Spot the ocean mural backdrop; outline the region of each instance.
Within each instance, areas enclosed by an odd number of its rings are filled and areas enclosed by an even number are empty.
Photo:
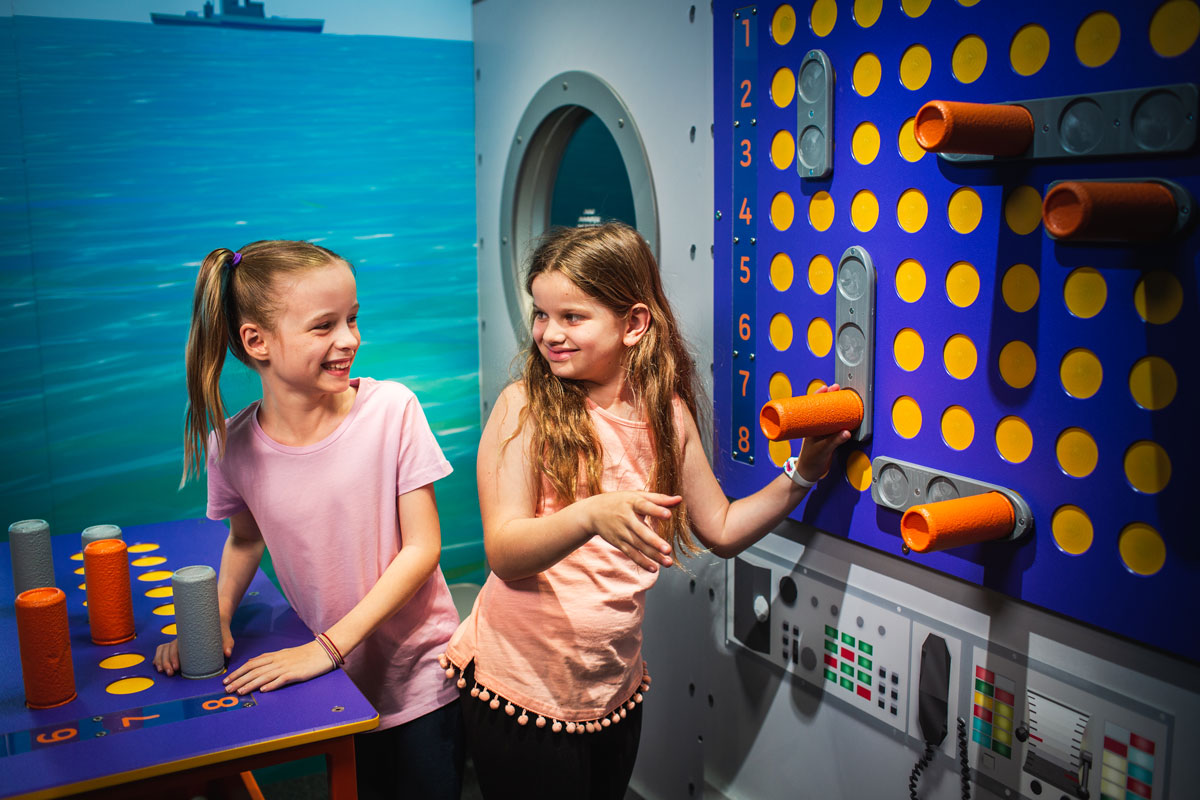
[[[469,41],[377,36],[306,34],[160,26],[144,23],[19,16],[0,17],[0,303],[4,319],[0,353],[8,367],[0,376],[0,507],[5,521],[45,517],[56,534],[72,534],[93,523],[134,524],[204,516],[204,481],[179,489],[185,392],[183,354],[196,269],[207,251],[267,238],[308,239],[336,251],[356,265],[363,340],[354,374],[401,381],[416,392],[455,473],[437,484],[444,548],[442,565],[450,581],[483,578],[483,547],[474,477],[479,415],[475,240],[472,49]],[[229,358],[222,383],[230,413],[256,398],[261,387],[253,373]]]

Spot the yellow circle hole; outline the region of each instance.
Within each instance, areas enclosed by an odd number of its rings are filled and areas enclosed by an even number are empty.
[[[1009,268],[1002,279],[1001,291],[1005,302],[1011,310],[1021,313],[1032,309],[1036,303],[1040,292],[1040,282],[1037,274],[1028,264],[1018,263]]]
[[[854,451],[848,456],[846,464],[846,474],[848,483],[860,492],[870,488],[872,476],[871,462],[868,456],[861,451]]]
[[[1146,576],[1154,575],[1164,566],[1166,558],[1165,544],[1160,534],[1150,525],[1140,522],[1128,524],[1121,532],[1118,541],[1119,553],[1126,567],[1135,574]]]
[[[977,365],[977,352],[974,344],[968,336],[961,334],[954,334],[946,341],[943,354],[945,367],[948,374],[957,379],[964,380],[972,375]]]
[[[880,148],[880,136],[877,127],[869,122],[863,122],[855,130],[852,137],[852,155],[857,162],[864,165],[872,163],[878,155]]]
[[[952,55],[952,72],[956,79],[965,84],[973,83],[981,76],[986,66],[987,58],[987,49],[983,39],[976,35],[972,34],[962,38],[956,45]]]
[[[86,583],[80,583],[77,588],[80,590],[86,590]]]
[[[882,10],[882,0],[855,0],[853,10],[853,16],[857,24],[863,28],[868,28],[877,22]]]
[[[1011,230],[1020,235],[1027,235],[1037,229],[1041,223],[1042,199],[1037,190],[1033,186],[1023,185],[1014,189],[1007,199],[1005,205],[1005,219]]]
[[[1060,379],[1063,387],[1067,394],[1078,399],[1087,399],[1095,395],[1102,383],[1103,371],[1101,363],[1094,353],[1084,348],[1077,348],[1068,352],[1063,358],[1060,364]]]
[[[770,152],[771,161],[775,167],[782,170],[788,168],[792,165],[796,152],[795,140],[790,132],[786,130],[780,130],[773,136]]]
[[[145,677],[127,677],[106,685],[106,691],[111,694],[118,695],[125,695],[137,693],[150,688],[155,683],[152,679]]]
[[[879,211],[878,201],[873,193],[867,190],[862,190],[855,194],[851,206],[851,220],[854,227],[860,231],[865,232],[872,230],[878,221]]]
[[[154,570],[137,575],[137,580],[150,582],[168,579],[172,576],[173,572],[166,570]]]
[[[787,66],[776,71],[773,77],[770,91],[772,100],[778,107],[783,108],[789,105],[795,96],[796,88],[796,76]]]
[[[1034,24],[1028,24],[1018,30],[1010,44],[1010,60],[1013,70],[1018,74],[1024,76],[1030,76],[1037,73],[1044,65],[1049,55],[1050,41],[1048,33],[1042,26]]]
[[[898,150],[900,154],[906,161],[916,163],[927,153],[915,139],[915,118],[908,118],[901,126],[898,137]]]
[[[1088,477],[1094,470],[1098,461],[1098,447],[1093,437],[1081,428],[1073,427],[1065,430],[1060,434],[1056,442],[1056,455],[1060,466],[1066,474],[1079,478]]]
[[[880,59],[873,53],[868,52],[861,55],[855,63],[852,75],[852,84],[855,91],[862,97],[869,97],[877,90],[881,81],[882,71]]]
[[[822,379],[812,379],[806,387],[806,396],[814,395],[817,391],[827,385]]]
[[[1170,0],[1159,7],[1151,21],[1149,33],[1151,44],[1156,53],[1164,57],[1174,57],[1182,54],[1192,47],[1200,33],[1200,9],[1194,0]]]
[[[85,574],[85,570],[83,567],[79,567],[74,570],[74,574],[80,575],[84,575]]]
[[[808,327],[807,334],[808,347],[813,354],[819,357],[824,357],[831,351],[833,338],[831,327],[825,319],[817,317],[813,319]]]
[[[907,89],[915,91],[923,87],[930,77],[932,66],[930,52],[922,45],[917,44],[909,47],[903,54],[900,64],[900,81]]]
[[[922,16],[928,9],[932,0],[901,0],[901,5],[903,10],[906,15],[912,18],[916,18]]]
[[[156,606],[152,611],[153,615],[164,616],[171,616],[175,614],[175,607],[173,603]]]
[[[1130,372],[1129,379],[1130,392],[1137,405],[1148,410],[1161,410],[1170,404],[1175,396],[1178,384],[1176,374],[1171,364],[1158,356],[1147,356],[1135,363]]]
[[[810,199],[808,214],[809,222],[815,230],[822,232],[829,229],[833,221],[835,210],[832,198],[827,191],[819,191]]]
[[[125,653],[111,656],[104,659],[99,662],[99,666],[104,669],[124,669],[144,662],[145,658],[143,655],[134,653]]]
[[[769,329],[769,338],[772,344],[780,351],[786,351],[790,346],[794,337],[792,322],[786,314],[778,313],[771,318]]]
[[[946,290],[948,299],[956,306],[962,308],[969,307],[977,299],[980,289],[980,280],[977,270],[969,262],[961,261],[952,265],[946,274]]]
[[[892,407],[892,417],[893,427],[898,435],[906,439],[913,439],[920,431],[922,424],[922,414],[919,405],[911,396],[901,396],[894,403]]]
[[[907,232],[914,233],[920,230],[926,222],[928,217],[928,204],[924,195],[918,190],[914,188],[909,188],[902,193],[897,203],[897,221],[900,227]]]
[[[158,544],[148,543],[136,543],[128,547],[128,553],[138,554],[158,550],[160,546]]]
[[[1014,388],[1023,389],[1031,384],[1036,374],[1036,357],[1031,347],[1023,341],[1015,340],[1003,346],[998,359],[998,365],[1001,376],[1006,383]]]
[[[1080,267],[1069,274],[1064,284],[1064,301],[1069,311],[1077,317],[1087,319],[1096,316],[1105,306],[1107,295],[1107,287],[1103,276],[1092,267]]]
[[[795,214],[794,202],[789,194],[785,192],[780,192],[773,197],[770,209],[770,215],[772,223],[779,231],[786,231],[791,227]]]
[[[795,12],[791,5],[784,4],[779,6],[772,17],[771,28],[771,35],[777,44],[782,45],[789,43],[795,34],[797,21]]]
[[[81,551],[77,553],[73,554],[68,558],[75,561],[83,561],[83,555]]]
[[[790,257],[785,253],[780,252],[774,256],[770,264],[770,283],[779,291],[786,291],[792,285],[794,278],[794,268]]]
[[[941,428],[943,440],[950,448],[960,451],[965,450],[972,443],[975,432],[973,419],[968,411],[962,406],[954,405],[946,409],[941,418]]]
[[[896,363],[904,370],[910,372],[914,371],[923,363],[924,351],[923,340],[918,332],[911,328],[904,328],[898,332],[894,340],[893,347]]]
[[[149,589],[145,592],[145,596],[152,598],[163,598],[173,596],[173,588],[170,586],[160,586]]]
[[[1021,419],[1015,416],[1007,416],[998,423],[995,435],[998,452],[1003,459],[1011,463],[1022,463],[1028,458],[1032,451],[1033,443],[1032,433],[1028,425]]]
[[[812,31],[819,37],[825,37],[833,30],[837,16],[837,6],[835,0],[815,0],[810,15],[810,23]]]
[[[830,259],[824,255],[818,254],[810,261],[808,272],[808,283],[810,287],[816,294],[821,295],[828,293],[832,286],[834,278],[834,270]]]
[[[131,565],[137,567],[142,567],[155,566],[166,562],[167,558],[160,556],[145,556],[147,557],[138,558],[131,561]]]
[[[780,441],[769,441],[768,446],[768,454],[773,463],[781,468],[791,455],[791,442],[788,440]]]
[[[1183,289],[1178,279],[1172,274],[1162,270],[1155,270],[1145,273],[1135,286],[1134,299],[1135,308],[1143,320],[1151,324],[1165,324],[1173,320],[1182,308],[1183,300]]]
[[[1065,553],[1071,555],[1080,555],[1086,552],[1091,546],[1094,536],[1093,524],[1085,512],[1075,505],[1064,505],[1055,510],[1052,516],[1051,526],[1055,543]]]
[[[921,264],[914,259],[906,259],[897,267],[896,278],[896,290],[899,297],[906,302],[913,303],[922,298],[926,285],[926,274]]]
[[[1108,62],[1116,52],[1120,41],[1120,26],[1116,18],[1108,12],[1098,11],[1085,18],[1077,30],[1075,40],[1075,51],[1080,62],[1089,67],[1098,67]]]
[[[1127,480],[1137,491],[1147,494],[1154,494],[1163,490],[1171,479],[1171,464],[1169,456],[1161,446],[1154,442],[1143,439],[1130,446],[1124,456],[1124,469]]]
[[[983,205],[979,194],[973,189],[969,187],[962,187],[955,191],[951,196],[947,206],[947,214],[949,223],[953,230],[961,234],[969,234],[977,228],[982,218]]]
[[[784,399],[791,398],[793,390],[791,382],[787,375],[781,372],[776,372],[769,378],[768,389],[769,395],[772,400]]]
[[[161,633],[166,635],[173,636],[177,635],[177,627],[175,623],[171,623],[166,625],[161,629]]]

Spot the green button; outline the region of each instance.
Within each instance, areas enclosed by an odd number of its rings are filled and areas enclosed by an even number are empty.
[[[873,665],[873,661],[865,656],[861,655],[858,658],[858,665],[868,670],[872,669]]]
[[[853,677],[855,673],[855,670],[852,664],[846,663],[843,662],[840,666],[841,672],[849,676]]]
[[[839,648],[836,642],[825,640],[824,645],[825,649],[829,652],[836,654],[839,652]]]
[[[857,674],[858,680],[863,683],[867,685],[868,687],[872,685],[872,676],[869,672],[865,672],[860,670]]]
[[[854,683],[850,679],[842,678],[840,682],[842,687],[850,691],[855,691]]]
[[[860,640],[858,644],[859,650],[868,655],[873,655],[873,646],[865,642]]]
[[[841,641],[846,644],[852,647],[855,645],[856,641],[855,637],[847,633],[841,633]]]
[[[824,626],[825,635],[836,640],[838,636],[838,632],[837,629],[828,625]]]
[[[994,697],[994,690],[992,684],[986,682],[976,678],[975,685],[976,690],[989,697]]]
[[[837,673],[831,669],[827,668],[823,671],[826,679],[836,682],[838,679]]]
[[[993,741],[992,746],[993,751],[1007,758],[1011,758],[1012,750],[1009,746],[1001,743],[997,741]]]

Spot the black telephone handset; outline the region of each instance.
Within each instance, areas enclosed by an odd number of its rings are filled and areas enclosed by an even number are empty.
[[[916,792],[921,773],[930,763],[938,746],[944,741],[948,731],[948,696],[951,659],[945,640],[941,637],[931,633],[926,638],[922,646],[918,687],[918,721],[925,746],[925,751],[914,767],[909,780],[910,800],[918,800]],[[969,766],[967,762],[965,722],[960,716],[957,720],[959,757],[961,764],[962,800],[970,800]]]

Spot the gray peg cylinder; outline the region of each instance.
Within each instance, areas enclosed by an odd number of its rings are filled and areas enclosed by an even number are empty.
[[[87,545],[93,541],[104,539],[119,539],[123,540],[123,534],[121,529],[118,525],[104,524],[90,526],[84,529],[81,534],[81,548],[86,548]]]
[[[219,615],[216,572],[211,566],[198,565],[179,568],[173,573],[172,580],[181,674],[186,678],[199,679],[212,677],[221,673],[225,666]]]
[[[38,519],[15,521],[8,528],[15,596],[29,589],[55,586],[52,552],[49,526],[46,521]]]

